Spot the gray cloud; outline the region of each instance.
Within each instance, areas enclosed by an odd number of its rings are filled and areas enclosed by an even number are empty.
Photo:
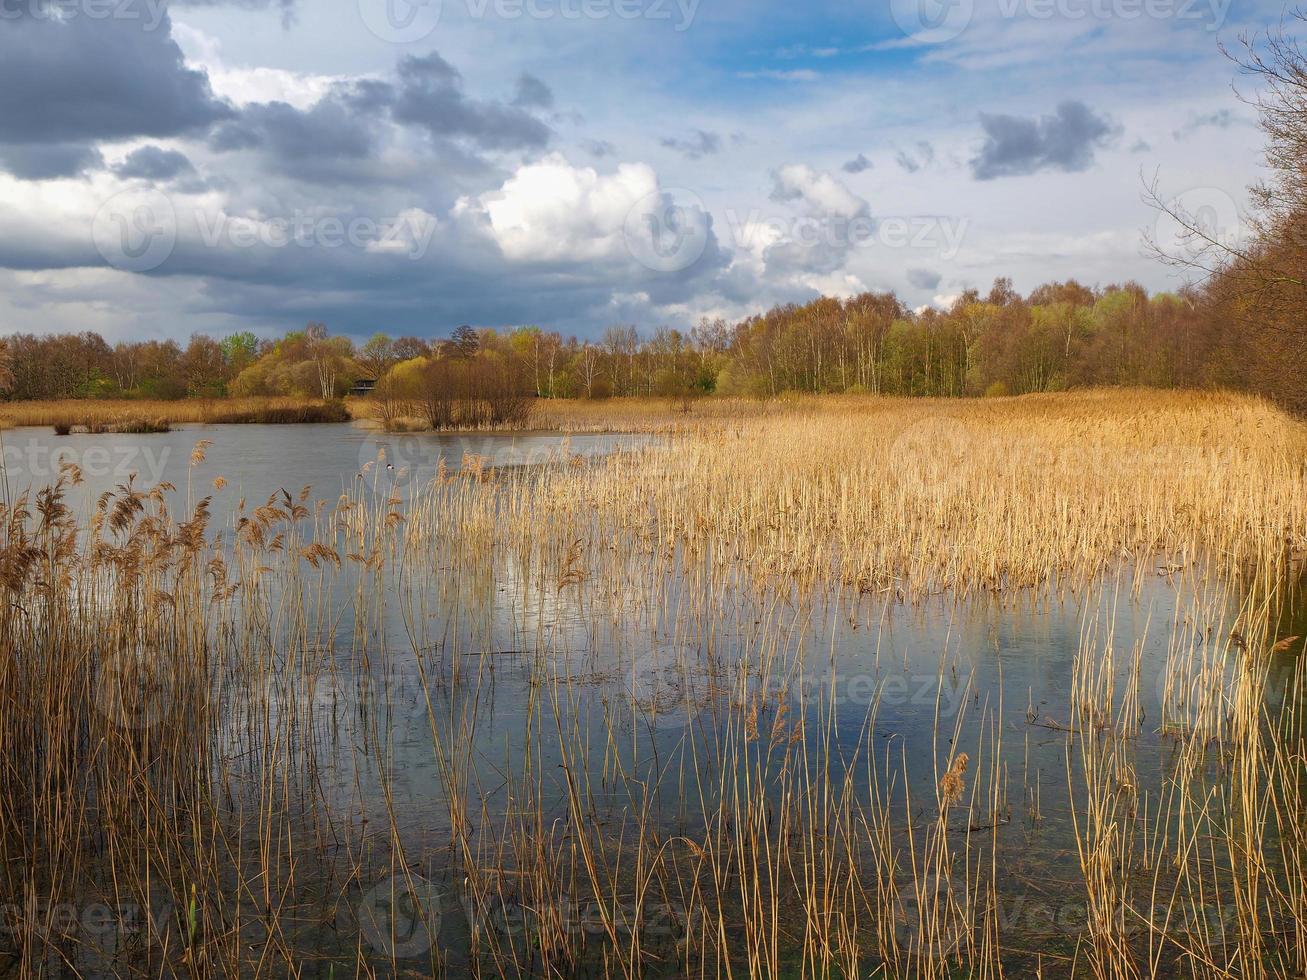
[[[590,155],[600,158],[615,155],[617,151],[617,147],[609,141],[600,139],[585,140],[581,145]]]
[[[1173,137],[1177,140],[1183,140],[1198,130],[1207,127],[1222,129],[1227,129],[1237,120],[1230,109],[1221,109],[1209,114],[1195,116],[1173,132]]]
[[[1035,119],[1006,115],[981,114],[980,119],[985,135],[985,140],[978,153],[971,161],[971,170],[976,180],[988,180],[1000,177],[1028,175],[1041,170],[1084,171],[1093,164],[1095,150],[1110,143],[1121,130],[1108,116],[1096,113],[1082,101],[1069,100],[1059,104],[1054,114]]]
[[[536,76],[524,72],[518,77],[515,88],[515,94],[512,104],[517,107],[524,108],[549,109],[554,105],[554,95],[548,85]]]
[[[181,51],[170,35],[171,27],[166,9],[158,10],[159,24],[152,30],[144,11],[139,19],[75,17],[61,20],[48,16],[22,15],[6,19],[0,32],[0,132],[11,143],[79,143],[144,136],[165,137],[200,131],[233,113],[229,105],[214,98],[206,73],[185,67]]]
[[[434,139],[467,138],[482,149],[503,150],[543,147],[549,140],[552,133],[547,126],[520,108],[496,102],[469,99],[463,92],[461,74],[435,52],[424,57],[410,56],[401,61],[398,70],[400,86],[396,94],[392,114],[395,121],[425,128]]]
[[[114,167],[114,171],[119,177],[140,179],[152,181],[167,181],[180,176],[194,174],[194,168],[187,156],[179,151],[165,149],[155,145],[147,145],[134,150],[124,161]]]
[[[691,159],[699,159],[707,155],[711,155],[720,151],[722,143],[721,136],[714,132],[699,130],[694,130],[691,136],[685,139],[669,137],[661,140],[661,145],[665,147],[676,151]]]
[[[863,153],[859,153],[856,157],[845,162],[842,166],[842,170],[851,174],[857,174],[872,168],[874,165]]]
[[[104,162],[101,153],[93,145],[80,143],[0,144],[0,167],[19,179],[34,181],[78,176],[86,171],[103,168]]]
[[[940,274],[924,268],[912,268],[907,271],[907,279],[910,285],[916,288],[926,290],[933,290],[937,288],[942,278]]]
[[[243,109],[239,118],[218,127],[210,142],[212,149],[223,152],[264,147],[279,162],[291,164],[318,157],[359,159],[368,155],[373,145],[372,127],[365,116],[356,112],[344,101],[334,96],[327,96],[305,111],[281,102],[253,104]]]
[[[896,152],[896,161],[901,168],[909,173],[914,173],[933,162],[935,158],[935,151],[933,146],[930,142],[922,140],[917,142],[913,154],[901,149]]]
[[[518,106],[470,98],[464,93],[461,73],[434,52],[428,55],[401,59],[395,80],[363,79],[338,83],[307,110],[281,102],[256,103],[244,107],[237,117],[215,127],[208,144],[216,152],[260,151],[267,169],[287,176],[322,183],[414,181],[420,177],[415,171],[383,167],[379,162],[381,146],[407,129],[424,136],[442,172],[486,171],[489,166],[475,154],[482,151],[542,148],[553,135],[549,127]],[[521,90],[537,102],[545,95],[528,82]],[[404,153],[411,158],[413,146],[407,145]]]

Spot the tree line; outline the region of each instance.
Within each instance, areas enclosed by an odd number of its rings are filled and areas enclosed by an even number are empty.
[[[662,327],[645,336],[628,324],[609,328],[597,339],[580,339],[530,326],[502,330],[459,327],[446,338],[391,337],[381,332],[359,345],[316,322],[272,341],[241,332],[217,339],[197,334],[185,346],[169,340],[109,344],[95,332],[42,336],[21,333],[4,339],[10,378],[6,396],[14,400],[126,397],[163,399],[263,395],[339,398],[362,382],[385,396],[415,395],[419,388],[483,386],[491,376],[504,389],[541,397],[659,396],[686,399],[713,392],[764,397],[791,391],[953,396],[1039,392],[1088,385],[1140,384],[1166,387],[1242,383],[1238,354],[1194,290],[1151,295],[1136,283],[1093,288],[1071,281],[1042,285],[1024,297],[1002,278],[986,293],[966,291],[946,309],[909,310],[893,293],[867,293],[843,300],[825,297],[800,305],[783,305],[733,324],[707,318],[688,330]]]

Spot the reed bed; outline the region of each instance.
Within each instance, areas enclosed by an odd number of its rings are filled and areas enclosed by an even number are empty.
[[[379,459],[334,503],[286,491],[261,504],[227,503],[198,445],[186,487],[108,490],[83,527],[67,505],[80,473],[4,513],[0,578],[0,832],[7,953],[15,976],[1095,976],[1301,976],[1306,964],[1301,640],[1287,635],[1304,535],[1304,428],[1257,400],[1215,394],[1095,393],[967,403],[819,399],[698,422],[655,445],[589,463],[566,452],[544,465],[495,472],[473,457],[413,488]],[[963,640],[977,614],[991,626],[1070,607],[1080,621],[1061,673],[1018,705],[975,677]],[[1041,931],[1014,906],[1032,889],[1055,912]],[[894,638],[901,631],[930,638],[912,668]],[[895,696],[910,675],[920,701]]]
[[[66,426],[70,429],[78,427],[92,431],[145,431],[126,427],[141,420],[162,420],[164,424],[268,424],[310,422],[346,421],[351,417],[342,404],[310,399],[251,397],[243,398],[165,400],[129,399],[73,399],[53,401],[0,402],[0,428],[23,426]]]

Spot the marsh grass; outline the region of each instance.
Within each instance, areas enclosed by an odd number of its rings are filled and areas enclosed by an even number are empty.
[[[963,404],[818,399],[698,419],[658,444],[587,463],[563,454],[547,465],[495,472],[474,458],[400,499],[379,460],[334,504],[285,491],[216,527],[201,443],[186,487],[108,492],[84,522],[66,504],[77,474],[4,512],[0,582],[0,840],[8,949],[17,975],[361,976],[444,973],[490,976],[706,976],[1299,976],[1307,966],[1301,671],[1280,633],[1304,547],[1304,429],[1259,401],[1225,395],[1096,393]],[[831,623],[875,629],[896,610],[939,607],[952,627],[962,607],[1073,601],[1084,611],[1065,703],[1015,723],[999,692],[971,688],[952,638],[940,650],[927,754],[879,728],[881,688],[852,716],[810,683],[831,673]],[[1009,905],[1019,873],[1005,839],[1024,811],[1033,837],[1064,835],[1054,900],[1079,911],[1075,928],[1040,937],[1012,922]],[[1164,580],[1178,598],[1170,621],[1148,618],[1128,637],[1116,625],[1147,583]],[[149,909],[140,928],[71,929],[60,908]],[[433,784],[414,797],[400,715],[416,719]],[[1063,746],[1066,768],[1053,779],[1029,767],[1034,738]],[[444,905],[427,943],[407,944],[424,902]],[[1162,677],[1144,676],[1144,642],[1165,638]],[[358,910],[393,910],[379,935]],[[513,729],[502,730],[504,692],[515,691]],[[865,653],[868,670],[883,667],[879,638]],[[965,692],[945,714],[944,683]],[[1061,780],[1069,808],[1052,805]]]
[[[260,424],[337,422],[348,421],[352,416],[342,403],[298,398],[259,398],[161,400],[111,399],[100,400],[80,399],[0,403],[0,427],[31,426],[52,426],[63,434],[76,428],[91,432],[135,432],[166,431],[157,425],[202,423],[213,424]]]

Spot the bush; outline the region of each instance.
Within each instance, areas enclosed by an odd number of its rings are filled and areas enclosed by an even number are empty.
[[[352,419],[343,401],[333,401],[328,403],[278,406],[264,406],[250,409],[228,410],[217,409],[210,420],[214,424],[301,424],[346,422]]]
[[[432,358],[424,364],[413,383],[412,398],[415,410],[424,418],[432,429],[471,428],[525,424],[533,408],[533,393],[525,378],[520,365],[492,354],[482,354],[471,358]]]
[[[172,430],[169,421],[165,418],[160,417],[152,419],[140,417],[125,420],[113,426],[113,430],[118,433],[139,434],[165,433]]]
[[[985,389],[984,396],[988,398],[995,397],[1005,397],[1009,395],[1009,390],[1007,385],[1001,381],[995,381]]]

